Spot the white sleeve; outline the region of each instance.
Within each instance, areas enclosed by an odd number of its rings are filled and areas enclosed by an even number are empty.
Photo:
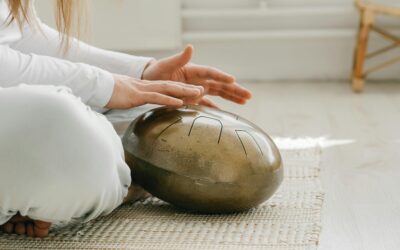
[[[60,58],[75,62],[80,62],[96,66],[112,73],[127,75],[139,79],[141,79],[144,68],[153,58],[135,56],[117,52],[101,49],[87,44],[76,39],[71,39],[71,46],[68,51],[64,54],[61,44],[59,32],[42,23],[38,17],[34,14],[36,18],[38,26],[40,29],[32,27],[29,24],[24,26],[22,33],[22,39],[11,45],[11,47],[24,53],[32,53]]]
[[[75,63],[64,60],[51,57],[33,54],[25,54],[5,46],[0,45],[0,67],[1,71],[0,78],[0,87],[11,87],[22,83],[40,85],[61,85],[69,87],[75,95],[81,98],[83,102],[93,107],[104,107],[110,99],[114,88],[114,80],[112,74],[102,69],[89,65],[81,63]]]

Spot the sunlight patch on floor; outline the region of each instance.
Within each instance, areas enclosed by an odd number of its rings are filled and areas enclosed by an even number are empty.
[[[318,145],[321,148],[325,148],[355,143],[355,140],[349,139],[331,139],[327,137],[305,138],[300,138],[280,137],[273,137],[274,142],[275,142],[280,149],[300,149],[313,148]]]

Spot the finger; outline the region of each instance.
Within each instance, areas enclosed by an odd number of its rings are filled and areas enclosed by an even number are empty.
[[[185,98],[181,99],[183,100],[184,105],[196,105],[200,102],[201,98],[201,97],[199,98]]]
[[[174,70],[174,69],[182,67],[188,63],[189,63],[192,57],[193,53],[193,46],[191,45],[187,45],[183,51],[177,54],[167,58],[161,59],[159,62],[160,67],[162,67],[167,70]]]
[[[231,84],[227,84],[223,82],[217,81],[209,80],[205,83],[207,84],[209,89],[224,91],[231,94],[235,94],[241,96],[242,96],[245,98],[250,98],[252,94],[251,93],[249,90],[243,87],[236,82],[235,82]]]
[[[230,95],[235,95],[240,98],[246,99],[250,99],[252,97],[252,93],[247,89],[241,86],[237,83],[236,82],[232,84],[227,84],[220,82],[213,81],[209,81],[207,82],[209,90],[210,91],[223,92]]]
[[[248,101],[247,100],[236,96],[235,95],[227,94],[223,92],[222,94],[221,92],[219,96],[227,100],[240,104],[244,104]]]
[[[244,98],[244,97],[227,91],[221,90],[210,89],[207,94],[214,96],[218,96],[223,97],[228,100],[241,103],[245,103],[250,98]]]
[[[173,81],[161,80],[149,81],[143,80],[142,83],[137,83],[138,89],[143,90],[147,90],[154,86],[159,86],[171,84],[174,85],[182,86],[188,88],[195,89],[204,90],[204,87],[200,85],[196,84],[185,83],[183,82]]]
[[[234,83],[235,79],[232,75],[226,73],[218,69],[211,67],[204,66],[198,65],[190,65],[188,68],[188,72],[189,78],[195,78],[193,79],[194,81],[209,80],[220,81],[226,83]]]
[[[190,85],[181,83],[171,82],[158,82],[154,83],[155,82],[148,84],[143,90],[147,92],[156,92],[176,97],[196,97],[202,95],[204,91],[203,87],[199,86]]]
[[[213,101],[210,99],[206,97],[203,97],[199,102],[200,105],[203,105],[209,107],[220,109],[218,105]]]
[[[145,92],[141,95],[143,99],[143,101],[147,104],[154,104],[170,106],[174,106],[179,107],[183,105],[183,101],[179,99],[165,95],[159,93],[151,92]]]

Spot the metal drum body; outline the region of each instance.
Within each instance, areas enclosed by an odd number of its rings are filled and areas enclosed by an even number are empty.
[[[132,175],[135,181],[155,196],[174,205],[197,212],[216,213],[238,212],[254,207],[266,200],[276,191],[283,179],[283,169],[280,154],[276,146],[267,134],[250,122],[233,114],[219,110],[198,106],[188,106],[176,109],[164,107],[155,109],[145,113],[132,122],[125,134],[123,140],[127,162],[133,170]]]

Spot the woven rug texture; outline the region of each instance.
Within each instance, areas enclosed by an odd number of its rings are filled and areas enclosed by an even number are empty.
[[[322,150],[318,143],[311,139],[275,139],[277,144],[281,151],[285,170],[285,179],[276,194],[269,200],[258,207],[243,213],[227,215],[199,215],[187,213],[155,198],[151,198],[143,202],[122,206],[106,217],[102,217],[88,223],[73,225],[51,232],[50,237],[43,239],[34,239],[23,236],[0,234],[0,249],[141,249],[145,250],[160,249],[170,250],[188,249],[192,250],[199,249],[275,249],[279,250],[294,249],[317,249],[320,232],[321,211],[324,196],[319,177]]]

